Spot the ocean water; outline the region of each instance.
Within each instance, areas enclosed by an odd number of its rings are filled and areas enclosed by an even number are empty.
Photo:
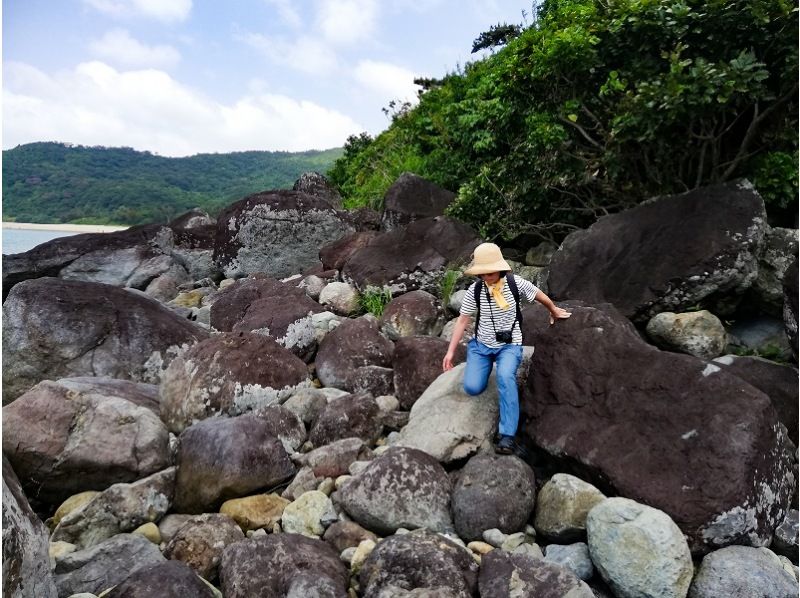
[[[57,231],[35,230],[7,229],[2,229],[2,254],[6,255],[16,253],[21,253],[29,250],[40,244],[53,239],[63,237],[70,236],[80,233]]]

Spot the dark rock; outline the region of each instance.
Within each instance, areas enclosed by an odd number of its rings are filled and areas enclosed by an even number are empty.
[[[169,463],[169,441],[167,428],[151,410],[115,397],[99,397],[70,390],[56,383],[46,381],[39,384],[13,403],[3,408],[3,451],[20,477],[29,496],[46,503],[59,503],[76,492],[88,490],[102,490],[117,482],[130,482],[164,469]]]
[[[375,231],[358,231],[349,234],[325,246],[320,250],[319,255],[323,268],[329,270],[340,270],[350,257],[357,251],[369,245],[379,234]]]
[[[328,403],[320,414],[309,433],[309,440],[313,446],[320,447],[345,438],[359,438],[367,443],[373,443],[379,435],[382,429],[379,406],[371,395],[365,394],[354,394],[338,398]]]
[[[345,320],[335,329],[326,336],[321,343],[315,360],[317,376],[324,386],[334,387],[352,392],[351,380],[354,373],[360,366],[373,365],[390,368],[395,347],[392,342],[379,333],[376,324],[364,318]]]
[[[783,319],[787,337],[796,362],[798,358],[798,280],[798,262],[796,258],[787,269],[783,284],[784,301],[783,306]]]
[[[608,494],[624,496],[666,512],[684,532],[693,551],[699,552],[733,543],[764,544],[785,513],[796,483],[791,445],[767,396],[720,367],[690,356],[658,351],[644,342],[629,322],[610,306],[583,307],[575,305],[570,318],[550,327],[543,306],[526,307],[523,327],[526,338],[537,338],[537,353],[521,398],[524,436]]]
[[[403,337],[416,336],[437,336],[441,333],[445,322],[444,311],[438,299],[426,291],[417,290],[403,294],[389,302],[380,318],[381,330],[389,339],[395,341]]]
[[[366,365],[358,368],[354,370],[347,383],[354,393],[366,393],[375,397],[394,394],[394,373],[392,369],[383,367],[376,365]]]
[[[684,194],[654,199],[624,212],[601,218],[587,230],[575,232],[567,237],[551,261],[548,282],[551,297],[561,300],[575,299],[594,304],[609,302],[634,321],[643,322],[658,313],[666,311],[681,312],[699,303],[710,307],[719,295],[741,295],[757,277],[757,259],[766,230],[766,218],[763,201],[747,181],[739,181],[700,189]]]
[[[426,337],[403,337],[396,342],[393,362],[395,394],[401,405],[404,409],[409,410],[426,389],[442,372],[442,361],[447,351],[449,341],[440,338]],[[456,346],[455,356],[453,361],[454,365],[464,362],[466,358],[466,350],[462,343]]]
[[[480,596],[487,598],[511,598],[515,596],[533,596],[544,598],[561,598],[567,596],[571,598],[593,598],[593,591],[571,571],[567,568],[543,559],[538,559],[526,554],[515,554],[500,550],[494,550],[482,556],[479,582]]]
[[[326,201],[332,206],[338,209],[342,208],[342,199],[339,193],[326,177],[319,173],[311,171],[303,173],[295,182],[292,189],[296,191],[322,199]]]
[[[157,546],[142,536],[130,534],[120,534],[99,544],[83,550],[73,552],[59,559],[55,568],[55,579],[59,597],[64,598],[76,593],[86,592],[97,594],[124,581],[127,577],[144,567],[165,562],[165,560]]]
[[[411,529],[423,527],[438,531],[452,530],[449,506],[450,502],[451,483],[444,469],[433,457],[416,449],[393,447],[382,454],[361,472],[350,480],[338,491],[340,504],[353,519],[364,527],[381,535],[391,534],[401,527]]]
[[[778,415],[779,421],[787,427],[789,438],[798,447],[798,419],[800,415],[798,411],[798,373],[797,369],[757,357],[726,355],[712,361],[716,364],[725,366],[725,370],[737,376],[761,391],[769,397]]]
[[[192,217],[188,214],[189,218],[183,220],[179,217],[177,226],[172,224],[174,244],[170,252],[175,261],[187,271],[192,281],[207,279],[217,282],[223,278],[222,272],[213,260],[216,232],[216,222],[212,219],[210,223],[200,224],[205,221],[204,216]]]
[[[362,207],[343,213],[343,217],[354,226],[357,231],[377,231],[381,229],[381,221],[382,217],[380,213],[373,209],[368,207]]]
[[[32,510],[10,463],[3,456],[2,471],[2,559],[2,594],[9,597],[20,598],[56,598],[57,594],[48,556],[48,533],[45,527]]]
[[[452,495],[452,511],[456,530],[460,538],[466,541],[483,540],[483,531],[495,528],[506,534],[516,533],[523,530],[528,519],[533,511],[535,499],[535,480],[533,471],[525,462],[513,456],[485,455],[478,455],[471,458],[457,476]]]
[[[240,332],[218,334],[195,345],[175,358],[164,373],[161,388],[161,417],[171,431],[179,433],[194,422],[219,414],[236,415],[268,406],[286,399],[298,388],[309,385],[308,371],[303,361],[270,338],[257,334]]]
[[[292,597],[346,598],[349,574],[335,551],[325,542],[295,534],[276,534],[230,545],[224,550],[220,566],[221,588],[225,598],[252,598],[257,596],[267,598]]]
[[[218,566],[225,547],[238,541],[244,540],[245,536],[240,528],[234,520],[226,515],[215,513],[207,513],[189,519],[175,534],[171,539],[164,550],[164,556],[169,559],[184,562],[198,575],[212,582],[216,580]]]
[[[155,596],[162,598],[216,598],[213,590],[184,563],[173,560],[152,565],[142,566],[104,596],[108,598],[151,598]]]
[[[10,402],[41,380],[81,376],[105,376],[142,382],[157,382],[163,365],[168,362],[181,345],[194,343],[207,337],[207,333],[196,325],[175,315],[171,310],[150,299],[104,284],[63,280],[52,278],[40,278],[15,285],[3,307],[3,403]]]
[[[279,190],[264,192],[247,197],[229,206],[218,217],[214,259],[227,277],[237,278],[257,271],[279,278],[302,272],[316,262],[319,248],[339,238],[353,230],[327,201],[300,192]]]
[[[382,218],[382,227],[388,231],[422,218],[440,216],[444,214],[445,210],[456,197],[455,193],[444,189],[425,179],[409,172],[405,172],[397,179],[387,191],[384,197],[384,210]]]
[[[211,225],[215,225],[216,221],[206,212],[199,208],[194,208],[174,219],[167,225],[174,230],[187,230],[196,229]]]
[[[377,598],[383,595],[381,591],[393,586],[408,590],[419,589],[434,590],[438,588],[450,590],[453,596],[467,598],[477,594],[477,580],[479,568],[469,551],[436,533],[422,529],[406,534],[392,536],[380,541],[364,562],[358,580],[365,598]]]
[[[218,508],[225,500],[246,496],[271,487],[285,480],[294,474],[295,470],[281,442],[269,432],[269,424],[254,415],[244,415],[233,418],[214,418],[202,421],[185,430],[180,437],[180,447],[177,460],[178,472],[174,502],[176,511],[182,513],[200,513]]]
[[[211,306],[211,325],[216,329],[222,331],[232,331],[235,325],[245,318],[251,305],[260,299],[271,298],[282,299],[287,305],[306,297],[304,289],[261,275],[257,275],[238,280],[222,290],[216,296],[214,302]]]
[[[348,521],[337,521],[327,528],[323,537],[323,540],[330,544],[338,554],[347,548],[356,547],[364,540],[370,540],[378,543],[379,537],[354,522]]]
[[[441,278],[447,269],[468,261],[474,249],[481,241],[471,228],[457,220],[443,216],[418,220],[404,228],[379,235],[367,246],[354,252],[342,268],[342,275],[345,280],[354,284],[360,291],[369,286],[390,287],[394,294],[420,289],[437,294]]]

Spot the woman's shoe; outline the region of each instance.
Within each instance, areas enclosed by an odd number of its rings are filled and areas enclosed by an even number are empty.
[[[502,435],[500,439],[495,447],[495,452],[498,454],[508,455],[514,453],[514,442],[513,437]]]

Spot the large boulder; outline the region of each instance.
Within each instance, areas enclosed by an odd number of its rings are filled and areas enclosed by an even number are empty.
[[[57,594],[48,557],[48,535],[45,527],[32,510],[10,463],[3,456],[2,476],[2,595],[15,598],[56,598]]]
[[[350,257],[357,251],[369,245],[378,235],[377,231],[359,231],[348,234],[333,242],[328,244],[320,249],[319,256],[323,266],[327,270],[340,270]]]
[[[104,598],[151,598],[155,596],[162,598],[216,598],[217,595],[212,587],[204,581],[187,565],[179,561],[172,560],[142,567],[132,573],[108,593],[104,594]]]
[[[750,598],[756,596],[766,598],[791,598],[798,594],[797,580],[781,566],[780,562],[765,550],[742,546],[730,546],[705,555],[689,591],[689,598],[714,598],[722,596],[733,598]]]
[[[513,598],[519,596],[534,596],[538,598],[594,598],[593,591],[570,570],[558,564],[526,554],[512,553],[501,550],[493,550],[482,557],[479,582],[480,596],[487,598]]]
[[[476,595],[479,567],[467,550],[437,533],[422,529],[407,534],[395,535],[380,541],[364,562],[359,574],[359,584],[364,598],[378,598],[384,596],[440,596],[437,591],[445,591],[447,596],[455,598],[467,598]],[[398,593],[404,590],[419,590],[414,594]]]
[[[758,271],[758,257],[767,227],[763,201],[748,181],[737,181],[704,188],[678,195],[654,199],[629,210],[602,218],[589,228],[569,235],[552,258],[548,280],[550,295],[560,300],[577,299],[592,304],[610,302],[626,316],[637,321],[644,321],[663,311],[681,312],[696,304],[711,305],[720,295],[741,294],[755,281]]]
[[[759,257],[759,264],[758,275],[752,286],[751,293],[758,308],[765,313],[780,318],[782,314],[783,302],[783,282],[788,270],[798,254],[798,229],[776,228],[769,227],[767,231],[762,251]]]
[[[461,364],[437,377],[412,406],[408,423],[400,432],[392,444],[422,450],[443,463],[459,460],[478,452],[490,450],[498,419],[498,394],[494,372],[490,376],[486,390],[478,396],[470,396],[463,389],[463,378],[465,365]]]
[[[293,190],[325,200],[332,206],[338,209],[342,209],[342,199],[340,194],[324,175],[314,171],[302,173],[295,182],[292,188]]]
[[[482,540],[484,530],[497,529],[507,534],[522,531],[534,508],[535,490],[535,480],[533,471],[525,462],[514,456],[489,455],[473,456],[458,474],[452,493],[452,511],[456,530],[460,538],[466,541]]]
[[[759,357],[747,356],[726,355],[713,360],[713,363],[724,367],[725,371],[733,374],[765,393],[770,399],[777,413],[780,422],[786,426],[790,440],[797,446],[800,445],[798,438],[798,421],[800,417],[798,410],[800,404],[798,382],[798,370],[794,367],[780,364]]]
[[[305,537],[298,534],[275,534],[233,544],[224,549],[219,569],[221,588],[225,598],[251,598],[256,596],[275,597],[296,597],[343,598],[347,597],[348,573],[338,554],[324,541]]]
[[[161,470],[169,465],[169,435],[165,426],[151,410],[117,397],[100,397],[73,391],[57,383],[44,381],[3,409],[3,451],[20,477],[29,495],[46,503],[58,503],[77,492],[87,490],[102,490],[117,482],[131,482]]]
[[[156,545],[140,535],[128,534],[119,534],[97,545],[71,553],[57,560],[55,570],[55,579],[58,590],[59,598],[65,598],[73,594],[84,592],[97,594],[118,584],[139,569],[164,562],[165,559]]]
[[[179,433],[195,422],[218,414],[237,415],[284,401],[297,390],[310,384],[308,371],[304,362],[272,339],[259,334],[240,332],[218,334],[193,346],[175,358],[164,373],[161,388],[161,417],[172,432]]]
[[[551,477],[539,491],[536,501],[535,531],[545,539],[561,543],[585,539],[586,517],[591,509],[606,498],[595,486],[568,474],[558,473]]]
[[[3,305],[3,403],[10,402],[41,380],[81,376],[105,376],[142,382],[157,382],[164,362],[168,362],[181,346],[192,344],[209,336],[204,330],[151,299],[109,285],[49,278],[40,278],[22,282],[14,287]]]
[[[126,400],[139,406],[147,408],[159,415],[160,409],[159,388],[158,384],[143,383],[117,379],[104,376],[81,376],[83,377],[64,378],[57,380],[56,384],[76,393],[86,396],[94,395],[100,398],[109,397],[114,397]]]
[[[647,334],[659,348],[690,354],[705,359],[713,359],[723,353],[727,342],[727,333],[721,321],[711,313],[706,310],[683,313],[661,312],[649,320],[646,327]]]
[[[395,395],[404,409],[409,410],[423,393],[442,373],[442,361],[447,351],[449,342],[441,338],[423,336],[401,337],[395,344],[393,368]],[[466,350],[462,343],[457,346],[453,362],[457,365],[465,361],[466,357]]]
[[[660,351],[643,342],[633,325],[610,306],[585,307],[573,304],[571,318],[549,327],[543,306],[526,307],[523,328],[528,338],[537,338],[536,360],[522,393],[523,435],[551,455],[587,474],[587,480],[605,490],[663,510],[681,527],[695,552],[734,543],[766,545],[776,524],[782,520],[797,482],[791,445],[768,397],[721,367],[690,356]]]
[[[245,496],[270,488],[292,476],[295,470],[280,440],[271,433],[269,424],[255,415],[244,415],[232,418],[215,418],[204,420],[186,429],[180,436],[180,447],[177,459],[178,471],[174,501],[176,511],[182,513],[202,513],[219,507],[226,500]]]
[[[590,510],[586,522],[589,551],[593,562],[603,578],[620,598],[637,598],[642,596],[685,597],[693,577],[693,569],[690,551],[685,538],[673,521],[663,512],[627,499],[618,497],[604,500]]]
[[[320,413],[309,433],[309,441],[313,446],[320,447],[345,438],[358,438],[369,444],[373,443],[378,437],[382,429],[379,405],[370,394],[353,394],[333,400]]]
[[[467,261],[480,240],[471,228],[457,220],[444,216],[419,219],[403,228],[379,235],[368,245],[354,252],[341,269],[344,280],[354,284],[360,291],[369,286],[389,287],[394,294],[420,289],[434,294],[438,292],[440,281],[445,271]]]
[[[794,357],[796,362],[798,355],[798,303],[799,299],[798,284],[798,261],[796,256],[794,260],[788,267],[784,278],[783,285],[784,302],[783,303],[783,318],[786,334]]]
[[[353,376],[360,367],[372,365],[387,367],[391,365],[395,345],[380,333],[376,323],[366,318],[358,318],[353,320],[345,320],[335,329],[326,336],[320,345],[315,361],[317,377],[324,386],[333,387],[349,391],[354,391]]]
[[[456,197],[455,193],[444,189],[429,181],[410,172],[403,172],[387,191],[384,197],[384,211],[382,217],[382,225],[385,230],[389,231],[423,218],[443,215],[445,210]]]
[[[406,293],[390,301],[383,312],[380,319],[382,332],[390,339],[396,341],[401,338],[420,335],[425,336],[437,336],[441,333],[445,322],[444,311],[439,300],[433,295],[425,291],[418,290]]]
[[[450,506],[451,482],[442,466],[430,455],[415,449],[392,447],[370,463],[366,468],[347,482],[338,492],[340,504],[353,519],[366,528],[379,534],[390,534],[402,527],[409,529],[424,527],[437,531],[452,530]]]
[[[261,272],[279,278],[305,271],[317,261],[319,248],[353,231],[351,225],[345,221],[327,201],[301,192],[280,190],[265,192],[249,196],[233,204],[221,212],[218,218],[214,259],[227,278],[238,278],[256,272]]]

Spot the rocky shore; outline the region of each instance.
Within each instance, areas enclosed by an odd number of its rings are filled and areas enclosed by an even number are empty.
[[[798,514],[797,230],[769,227],[761,198],[745,180],[651,201],[572,234],[561,245],[508,249],[515,272],[543,288],[574,315],[553,328],[541,306],[524,307],[525,358],[517,376],[521,391],[520,455],[496,456],[491,448],[498,418],[496,385],[474,398],[462,392],[463,364],[442,375],[441,364],[468,279],[446,284],[481,240],[472,228],[442,213],[454,195],[412,174],[402,175],[386,195],[384,212],[342,211],[340,199],[321,176],[309,172],[289,191],[269,191],[244,198],[214,218],[195,210],[168,224],[57,239],[3,260],[3,596],[28,598],[262,597],[644,597],[797,596]]]

